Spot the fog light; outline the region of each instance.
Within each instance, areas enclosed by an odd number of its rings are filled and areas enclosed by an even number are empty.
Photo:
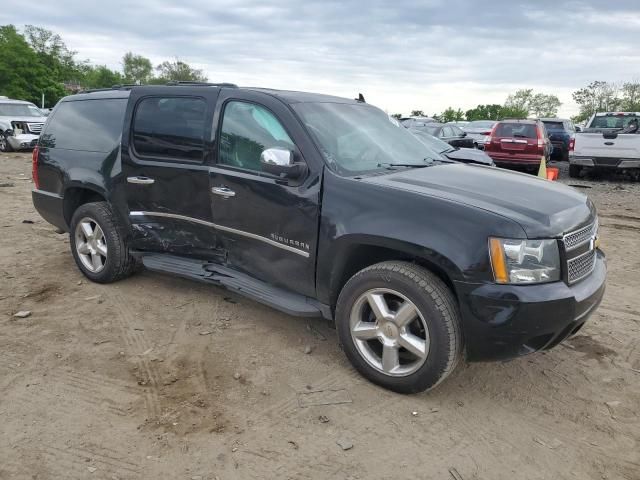
[[[29,144],[25,142],[22,142],[21,145],[22,148],[25,148],[29,146]]]

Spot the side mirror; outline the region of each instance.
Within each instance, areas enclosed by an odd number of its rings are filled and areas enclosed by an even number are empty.
[[[267,149],[262,152],[260,156],[260,163],[264,172],[280,177],[294,179],[301,177],[307,169],[303,163],[295,162],[295,154],[293,151],[277,147]]]
[[[575,127],[575,132],[581,132],[582,130],[580,126],[575,126],[574,129]]]
[[[461,138],[467,137],[467,133],[463,131],[460,135]]]

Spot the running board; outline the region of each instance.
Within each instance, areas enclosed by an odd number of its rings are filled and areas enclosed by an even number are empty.
[[[215,263],[166,254],[142,254],[142,263],[148,270],[180,276],[192,280],[218,285],[293,316],[314,317],[330,316],[330,309],[313,299],[278,288],[239,272]]]

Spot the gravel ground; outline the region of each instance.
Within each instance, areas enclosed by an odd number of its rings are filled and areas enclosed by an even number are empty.
[[[608,289],[602,305],[578,335],[553,350],[504,363],[464,365],[434,392],[410,396],[396,395],[365,382],[349,365],[337,345],[336,334],[324,321],[296,319],[216,288],[146,272],[111,286],[89,283],[77,269],[69,252],[68,236],[58,234],[35,213],[30,198],[30,154],[0,154],[0,400],[0,479],[221,479],[412,478],[481,480],[520,479],[640,479],[640,184],[619,179],[566,179],[565,164],[561,181],[581,189],[594,200],[600,211],[602,244],[609,261]],[[22,319],[14,315],[23,310],[31,313]]]

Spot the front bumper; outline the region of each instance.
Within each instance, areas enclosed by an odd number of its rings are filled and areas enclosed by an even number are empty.
[[[598,249],[595,268],[592,274],[570,287],[563,282],[534,285],[511,285],[455,283],[462,315],[463,333],[465,339],[467,360],[474,361],[505,360],[528,354],[533,352],[552,348],[580,329],[601,301],[605,290],[606,266],[604,254]]]
[[[631,169],[640,168],[640,159],[630,159],[606,157],[580,156],[570,155],[569,160],[570,164],[586,167],[589,167],[601,169]]]
[[[39,135],[29,134],[20,134],[18,135],[11,135],[6,137],[9,144],[14,150],[33,148],[37,145]]]

